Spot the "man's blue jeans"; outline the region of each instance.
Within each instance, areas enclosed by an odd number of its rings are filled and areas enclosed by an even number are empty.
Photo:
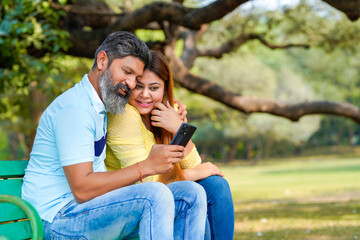
[[[208,220],[206,224],[206,228],[205,239],[208,240],[210,239],[215,240],[232,240],[234,232],[234,209],[232,197],[229,185],[225,178],[218,176],[211,176],[207,178],[199,181],[196,181],[205,189],[207,197],[207,216]]]
[[[79,205],[75,200],[69,203],[57,213],[52,223],[44,221],[45,239],[128,239],[133,237],[137,237],[148,240],[155,239],[160,239],[164,240],[171,239],[189,239],[204,240],[206,216],[206,194],[203,188],[197,183],[188,181],[181,181],[172,183],[167,185],[157,182],[146,183],[133,185],[115,190],[95,198]]]

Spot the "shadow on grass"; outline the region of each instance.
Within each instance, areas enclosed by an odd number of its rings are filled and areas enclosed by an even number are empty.
[[[259,232],[235,232],[234,239],[259,240],[345,240],[360,239],[360,231],[358,226],[336,226],[332,227],[326,227],[311,229],[312,230],[301,228],[289,228],[285,229]]]
[[[352,219],[358,219],[360,222],[360,200],[354,200],[347,202],[343,202],[299,203],[295,202],[283,203],[271,202],[251,204],[251,203],[244,204],[240,204],[239,210],[235,212],[235,218],[237,221],[241,221],[245,219],[252,220],[267,218],[273,218],[271,219],[282,218],[291,218],[316,219],[337,220],[342,218],[346,215],[348,217]]]

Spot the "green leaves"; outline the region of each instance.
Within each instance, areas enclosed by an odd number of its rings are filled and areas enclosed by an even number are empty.
[[[56,53],[62,50],[67,50],[69,44],[67,40],[68,34],[59,28],[58,22],[63,13],[59,11],[52,10],[48,1],[40,0],[36,1],[28,0],[7,0],[2,2],[2,11],[0,11],[0,49],[0,64],[3,83],[0,86],[0,94],[11,88],[20,86],[19,85],[25,86],[34,79],[25,80],[24,84],[17,84],[17,80],[22,80],[26,77],[22,75],[29,73],[29,61],[31,53],[29,50],[34,49],[33,51],[44,51]],[[34,62],[40,62],[36,60]]]
[[[64,14],[62,11],[56,11],[51,8],[49,2],[44,0],[2,0],[0,6],[0,116],[0,128],[9,133],[13,131],[24,134],[28,143],[31,143],[31,132],[35,129],[38,116],[36,106],[40,104],[47,104],[46,98],[38,103],[33,102],[34,89],[38,87],[44,87],[44,92],[51,87],[43,85],[44,80],[50,75],[51,71],[55,67],[53,64],[55,58],[59,57],[61,51],[66,51],[69,45],[68,37],[68,33],[60,29],[59,25],[59,21]],[[31,144],[27,144],[29,148]]]

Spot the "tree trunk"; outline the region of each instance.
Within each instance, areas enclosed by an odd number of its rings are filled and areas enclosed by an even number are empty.
[[[27,148],[27,155],[29,159],[30,155],[30,154],[36,133],[36,128],[39,123],[40,118],[43,112],[46,108],[48,104],[46,94],[41,89],[37,88],[37,83],[33,81],[30,85],[30,93],[29,97],[30,101],[30,115],[31,123],[34,125],[30,134],[30,136],[25,139]]]
[[[349,138],[349,142],[351,145],[355,145],[356,143],[355,137],[355,133],[353,128],[349,128],[348,131]]]
[[[229,155],[228,153],[227,163],[230,162],[232,162],[234,160],[236,152],[237,152],[238,146],[240,141],[241,140],[237,139],[233,141],[235,142],[230,146]]]
[[[223,144],[221,149],[222,155],[221,153],[223,163],[226,163],[227,161],[228,154],[226,149],[226,145]]]
[[[251,157],[251,153],[253,145],[253,144],[252,140],[247,140],[245,143],[244,153],[243,155],[244,159],[249,160],[250,160],[252,156]]]
[[[18,135],[16,132],[10,132],[8,135],[9,139],[10,157],[13,161],[14,160],[18,158],[18,155],[19,141],[20,143]]]

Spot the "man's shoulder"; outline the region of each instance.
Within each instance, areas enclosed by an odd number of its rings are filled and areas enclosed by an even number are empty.
[[[51,108],[56,111],[58,111],[70,108],[78,109],[82,109],[86,111],[89,111],[91,107],[91,104],[83,87],[81,87],[80,83],[77,83],[76,85],[64,92],[60,95],[50,104],[49,108]]]
[[[66,122],[68,118],[72,121],[76,121],[77,118],[81,122],[94,122],[95,112],[92,108],[91,104],[84,90],[76,84],[75,86],[69,89],[57,97],[47,108],[42,115],[40,123],[45,125],[54,127],[62,122]]]

